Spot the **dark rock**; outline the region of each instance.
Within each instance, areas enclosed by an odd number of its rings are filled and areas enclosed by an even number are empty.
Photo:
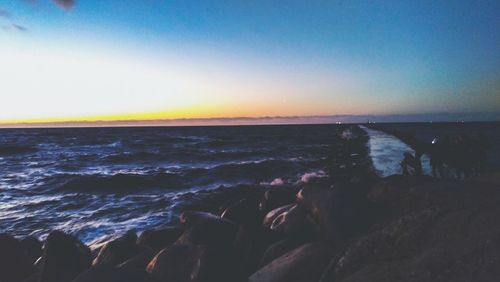
[[[275,259],[296,248],[306,243],[303,238],[298,238],[294,237],[289,237],[276,242],[270,245],[263,254],[260,262],[260,266],[264,266],[266,265]]]
[[[462,182],[454,181],[433,182],[412,184],[408,182],[401,186],[403,191],[389,190],[390,197],[394,196],[406,203],[406,207],[393,203],[394,210],[384,218],[380,218],[370,231],[350,241],[343,252],[332,261],[322,277],[321,282],[340,281],[432,281],[497,281],[500,276],[500,224],[498,220],[500,216],[500,185],[500,175],[496,175],[496,181],[480,179]],[[379,186],[380,193],[384,187]]]
[[[260,201],[259,206],[259,210],[264,213],[266,213],[278,207],[294,203],[295,201],[296,188],[292,187],[273,187],[265,192]]]
[[[280,232],[286,234],[291,234],[295,236],[300,236],[303,234],[309,234],[314,231],[314,227],[310,221],[308,220],[306,211],[301,207],[297,205],[294,205],[286,211],[282,213],[274,219],[271,225],[270,229],[274,231]]]
[[[131,272],[115,267],[111,265],[101,265],[92,267],[79,275],[71,282],[154,282],[153,278],[148,275],[144,272]]]
[[[322,243],[310,243],[299,247],[279,257],[260,269],[249,277],[249,282],[311,282],[318,281],[323,271],[329,260],[330,254],[329,247]]]
[[[188,211],[181,214],[180,221],[186,228],[186,229],[176,243],[182,244],[208,245],[213,246],[225,246],[232,245],[239,227],[233,222],[215,215],[208,213]]]
[[[148,248],[147,249],[142,251],[142,252],[126,261],[118,265],[119,268],[125,269],[128,271],[144,271],[149,263],[158,252],[155,250]]]
[[[234,247],[242,263],[245,266],[244,273],[251,274],[259,267],[262,256],[269,245],[279,239],[276,233],[264,228],[245,225],[240,225],[239,229],[234,242]]]
[[[270,229],[272,224],[275,219],[283,213],[287,211],[292,207],[294,206],[294,204],[290,204],[288,205],[282,206],[274,209],[268,212],[265,216],[262,223],[263,226]]]
[[[168,227],[160,229],[154,229],[143,231],[137,240],[137,244],[147,246],[154,249],[158,250],[162,249],[175,242],[179,238],[183,231],[181,228],[175,227]]]
[[[298,205],[308,212],[315,224],[319,235],[323,238],[338,245],[342,244],[351,237],[367,229],[373,221],[373,211],[372,207],[366,198],[366,190],[365,186],[355,185],[351,183],[339,183],[332,187],[318,186],[306,186],[297,193],[297,201]]]
[[[36,271],[31,261],[31,257],[24,251],[22,244],[18,240],[11,236],[6,234],[0,234],[0,281],[5,282],[17,282],[22,280],[28,277]]]
[[[33,264],[41,257],[42,253],[42,247],[43,245],[41,241],[36,238],[30,236],[21,240],[21,245],[30,258],[31,263]]]
[[[59,231],[54,231],[50,233],[45,242],[41,262],[40,282],[67,282],[72,280],[80,273],[90,267],[91,263],[91,253],[89,248],[82,243],[76,238]]]
[[[429,189],[436,180],[427,176],[415,176],[393,175],[383,179],[368,189],[367,196],[368,200],[377,208],[377,212],[382,216],[396,215],[401,213],[410,212],[416,209],[425,207],[437,202],[440,197],[435,198],[437,191],[431,191],[435,189]]]
[[[297,203],[311,215],[320,234],[321,234],[328,239],[335,242],[342,242],[343,239],[342,228],[339,223],[339,217],[342,213],[336,213],[335,208],[338,208],[339,202],[338,191],[330,187],[316,186],[311,186],[309,185],[300,190],[297,196]],[[346,214],[345,216],[350,216]]]
[[[222,212],[221,217],[230,220],[239,224],[256,225],[260,224],[262,217],[261,213],[258,208],[259,203],[258,203],[257,199],[250,199],[244,198],[234,203],[229,206]]]
[[[137,238],[135,232],[128,232],[123,236],[107,243],[101,248],[96,258],[94,259],[93,264],[95,266],[99,265],[108,264],[115,266],[133,257],[142,251],[145,248],[136,244]]]
[[[160,281],[174,281],[178,282],[191,281],[203,282],[218,281],[222,282],[241,281],[237,276],[242,269],[234,266],[235,259],[226,252],[219,250],[211,250],[208,246],[192,245],[187,245],[175,244],[160,251],[151,261],[147,267],[147,272]]]

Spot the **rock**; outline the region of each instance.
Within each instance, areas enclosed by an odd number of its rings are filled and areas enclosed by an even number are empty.
[[[6,234],[0,234],[0,281],[5,282],[17,282],[29,277],[29,276],[35,272],[35,269],[31,261],[31,257],[24,251],[22,244],[18,240],[11,236]]]
[[[259,206],[259,210],[264,213],[266,213],[278,207],[294,203],[295,199],[296,189],[291,187],[282,187],[284,188],[273,187],[265,192],[260,201]]]
[[[239,227],[233,222],[215,215],[208,213],[188,211],[181,214],[180,223],[186,227],[186,229],[176,243],[182,244],[208,245],[213,246],[225,246],[232,245]]]
[[[183,231],[181,228],[175,227],[168,227],[160,229],[154,229],[143,231],[137,240],[137,244],[147,246],[154,249],[158,250],[162,249],[175,242],[179,238]]]
[[[339,214],[335,212],[336,205],[340,205],[338,195],[338,191],[330,187],[314,186],[309,185],[300,190],[297,196],[297,203],[311,215],[319,232],[323,237],[333,241],[338,242],[343,240],[342,229],[339,223]]]
[[[66,282],[70,281],[83,271],[90,267],[91,263],[91,253],[89,248],[82,243],[76,238],[59,231],[54,231],[50,233],[45,242],[41,262],[40,282]]]
[[[31,263],[33,264],[41,257],[42,253],[42,247],[43,245],[41,241],[40,241],[36,238],[30,236],[21,240],[21,245],[30,258]]]
[[[242,281],[235,276],[242,270],[234,266],[235,259],[226,253],[219,250],[210,250],[207,246],[175,244],[160,251],[151,261],[147,267],[147,272],[159,281],[174,281],[178,282],[193,281],[200,282],[221,281],[219,282]]]
[[[158,252],[155,250],[148,248],[147,248],[137,255],[122,263],[118,265],[118,268],[126,269],[128,271],[144,271],[149,263]]]
[[[383,179],[368,189],[367,198],[377,209],[379,216],[387,216],[406,212],[410,212],[416,209],[424,207],[436,202],[440,197],[436,198],[436,191],[432,191],[432,184],[436,180],[427,176],[415,176],[393,175]]]
[[[289,210],[290,208],[294,206],[294,204],[290,204],[288,205],[282,206],[274,209],[268,212],[265,216],[262,223],[263,226],[270,229],[273,221],[280,215],[285,212]]]
[[[144,272],[127,272],[122,269],[115,267],[111,265],[101,265],[92,267],[79,275],[71,282],[154,282],[153,278],[148,275]]]
[[[254,226],[260,224],[261,220],[261,213],[258,208],[258,203],[256,199],[250,199],[244,198],[234,203],[229,206],[222,212],[221,217],[225,219],[228,219],[239,224],[243,224],[250,225]]]
[[[366,230],[373,223],[373,210],[366,197],[366,187],[349,183],[339,183],[332,187],[309,185],[300,190],[297,196],[297,201],[298,205],[308,212],[315,224],[318,234],[323,238],[335,244],[340,245],[354,235]]]
[[[239,229],[234,242],[234,247],[238,257],[242,262],[245,267],[244,271],[247,275],[253,273],[260,264],[262,256],[267,247],[279,238],[276,233],[271,231],[271,230],[259,227],[244,225],[240,225]]]
[[[263,267],[249,277],[249,282],[311,282],[318,281],[323,271],[329,260],[330,256],[329,247],[322,243],[315,242],[317,243],[309,243],[299,247],[279,257]]]
[[[115,266],[133,257],[142,251],[145,248],[136,244],[137,238],[135,232],[127,232],[124,236],[109,242],[104,245],[100,250],[96,258],[94,259],[93,264],[95,266],[99,265],[108,264]]]
[[[293,236],[301,236],[304,234],[311,234],[315,228],[307,218],[307,214],[304,209],[297,205],[294,205],[286,211],[282,213],[274,219],[270,227],[271,230],[279,232],[286,234],[293,234]]]
[[[156,278],[160,281],[194,281],[198,274],[199,264],[204,257],[208,253],[207,247],[202,246],[184,245],[177,244],[166,248],[159,252],[151,261],[148,265],[146,271]]]
[[[260,262],[260,266],[264,266],[266,265],[275,259],[296,248],[306,243],[305,240],[292,237],[288,237],[290,238],[283,239],[272,244],[268,247],[262,256]]]
[[[367,232],[351,240],[341,254],[333,260],[323,275],[321,282],[340,281],[413,281],[418,282],[431,281],[497,281],[500,276],[500,224],[498,220],[500,216],[500,185],[500,173],[494,182],[479,179],[460,182],[456,181],[446,181],[415,184],[408,183],[402,186],[403,191],[393,191],[406,203],[406,207],[400,206],[385,217],[381,219]]]

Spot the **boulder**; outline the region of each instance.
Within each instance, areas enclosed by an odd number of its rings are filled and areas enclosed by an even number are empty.
[[[337,245],[341,245],[352,236],[368,229],[374,220],[374,214],[373,209],[366,197],[366,186],[349,183],[339,183],[332,187],[324,186],[308,185],[301,189],[297,195],[297,204],[308,212],[317,230],[317,234],[322,238]]]
[[[128,271],[145,271],[146,268],[149,263],[158,252],[158,251],[154,250],[150,248],[147,248],[140,253],[124,262],[118,265],[118,268],[120,268],[124,269]]]
[[[230,220],[239,224],[251,225],[254,226],[260,224],[262,217],[261,213],[258,208],[258,202],[254,199],[243,198],[233,203],[226,208],[224,210],[221,214],[222,218]]]
[[[265,251],[261,258],[260,262],[260,266],[264,266],[266,265],[275,259],[296,248],[306,243],[303,239],[296,238],[292,236],[285,239],[280,240],[270,245]]]
[[[142,232],[137,240],[137,244],[150,247],[150,248],[158,250],[162,249],[175,242],[179,238],[183,231],[181,228],[175,227],[166,227],[161,229],[153,229],[147,230]]]
[[[184,232],[175,243],[182,244],[206,245],[215,246],[227,246],[232,244],[238,231],[238,226],[233,222],[215,215],[208,213],[188,211],[181,214],[180,221],[182,225],[187,229]]]
[[[287,211],[292,207],[295,205],[293,204],[288,204],[290,205],[285,205],[274,209],[268,212],[265,216],[263,220],[262,225],[267,228],[271,228],[271,226],[274,220],[283,213]]]
[[[500,216],[500,174],[498,174],[495,181],[483,177],[466,181],[444,181],[412,184],[408,182],[400,186],[403,191],[388,190],[389,196],[396,196],[407,204],[393,203],[393,207],[397,207],[372,226],[369,232],[352,238],[340,255],[334,258],[322,276],[321,282],[341,281],[345,282],[410,281],[420,282],[429,281],[497,281],[500,276],[500,224],[498,220]],[[384,189],[380,186],[376,189]],[[380,193],[378,199],[382,199]]]
[[[234,248],[238,256],[245,268],[244,270],[246,274],[251,274],[259,267],[262,256],[267,247],[280,238],[276,233],[271,231],[271,230],[256,226],[240,225],[238,232],[234,241]]]
[[[17,282],[27,278],[35,272],[35,268],[32,263],[32,259],[25,251],[22,245],[18,240],[11,236],[6,234],[0,234],[0,281],[5,282]]]
[[[312,224],[308,219],[307,212],[301,207],[297,205],[294,205],[287,210],[276,217],[271,224],[270,229],[274,231],[286,234],[290,234],[294,236],[301,236],[305,234],[311,234],[315,228]]]
[[[303,245],[277,258],[257,271],[249,277],[249,282],[311,282],[318,281],[326,265],[328,264],[330,256],[329,247],[322,243],[317,242]]]
[[[53,231],[48,236],[44,243],[43,253],[40,264],[41,268],[39,282],[66,282],[70,281],[83,271],[90,267],[91,263],[91,250],[75,237],[64,233],[60,231]]]
[[[30,258],[31,263],[33,264],[41,257],[42,253],[42,249],[43,243],[35,237],[29,236],[20,241],[22,247]]]
[[[183,282],[187,281],[206,282],[214,281],[225,282],[242,281],[236,276],[241,272],[241,268],[235,267],[235,258],[228,253],[217,249],[211,249],[207,246],[195,245],[189,245],[175,244],[160,251],[151,261],[147,267],[146,271],[159,281],[170,281]]]
[[[259,210],[264,213],[266,213],[278,207],[294,203],[295,199],[296,189],[292,187],[282,187],[284,188],[273,187],[265,192],[262,197],[259,204]]]
[[[95,266],[85,271],[76,277],[72,282],[154,282],[153,278],[148,275],[144,272],[129,272],[111,265],[98,265],[100,266]]]
[[[145,248],[136,244],[137,238],[135,232],[127,232],[124,236],[109,242],[104,245],[100,250],[96,258],[94,259],[93,264],[95,266],[100,265],[107,264],[115,266],[133,257],[142,251]]]

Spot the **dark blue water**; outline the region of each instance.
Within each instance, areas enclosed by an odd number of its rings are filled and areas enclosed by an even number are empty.
[[[192,198],[184,196],[209,191],[217,191],[222,186],[231,188],[240,184],[265,185],[291,184],[308,180],[312,177],[324,177],[356,165],[365,158],[366,152],[351,144],[350,135],[344,134],[347,127],[338,125],[309,125],[305,126],[189,127],[149,128],[34,129],[0,129],[0,230],[18,236],[33,235],[42,237],[51,230],[58,229],[73,233],[88,243],[103,240],[130,229],[140,230],[168,224]]]

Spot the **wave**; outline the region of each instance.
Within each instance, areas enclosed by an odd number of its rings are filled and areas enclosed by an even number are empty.
[[[3,144],[5,145],[0,145],[0,155],[13,155],[31,153],[35,152],[39,149],[38,148],[33,146],[27,145],[7,144]]]
[[[141,152],[129,153],[125,153],[113,154],[103,157],[103,161],[111,163],[122,163],[133,162],[148,161],[161,160],[162,156],[157,153],[142,151]]]
[[[156,173],[144,174],[129,173],[105,174],[62,174],[51,177],[48,183],[59,183],[55,190],[59,192],[75,192],[73,191],[90,192],[117,193],[128,193],[136,191],[140,191],[145,189],[160,188],[166,188],[173,189],[183,187],[183,182],[181,177],[177,174],[165,172],[154,172]]]

